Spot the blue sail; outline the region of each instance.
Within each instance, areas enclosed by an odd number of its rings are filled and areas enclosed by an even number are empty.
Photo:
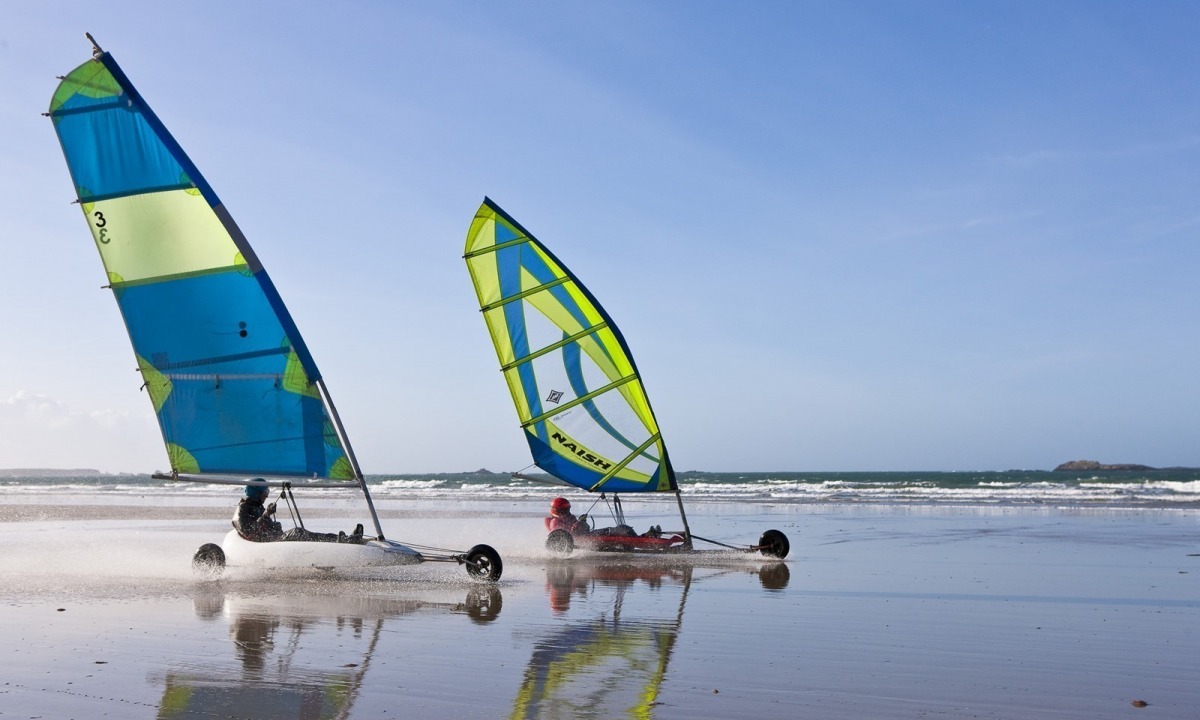
[[[321,375],[275,287],[240,230],[207,182],[107,52],[95,56],[62,79],[49,109],[83,211],[131,340],[145,389],[157,415],[172,468],[177,473],[315,477],[350,480],[357,475],[335,428],[320,383]]]

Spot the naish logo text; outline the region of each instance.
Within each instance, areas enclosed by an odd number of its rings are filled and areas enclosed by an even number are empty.
[[[611,463],[588,452],[566,437],[557,432],[553,432],[552,438],[559,443],[561,447],[568,450],[581,459],[603,470],[607,470],[611,467]]]

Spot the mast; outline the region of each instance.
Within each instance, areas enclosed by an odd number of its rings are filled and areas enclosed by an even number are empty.
[[[677,486],[675,494],[682,522],[683,522],[686,542],[689,547],[692,545],[692,537],[682,501],[681,493]]]
[[[315,383],[328,410],[333,427],[346,453],[349,462],[363,494],[379,539],[384,539],[384,534],[365,479],[349,441],[339,416],[323,379],[319,379]]]

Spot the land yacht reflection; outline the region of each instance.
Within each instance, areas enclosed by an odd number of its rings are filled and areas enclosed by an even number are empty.
[[[500,588],[495,585],[416,590],[398,595],[392,588],[382,588],[378,594],[367,592],[357,583],[324,583],[316,593],[308,586],[283,585],[270,589],[248,588],[234,593],[210,586],[201,587],[193,601],[196,614],[207,621],[228,623],[229,651],[201,663],[171,668],[162,679],[164,690],[157,717],[162,720],[202,717],[252,717],[266,720],[347,718],[376,657],[383,654],[388,640],[397,638],[387,630],[411,616],[432,613],[462,615],[472,623],[487,624],[498,618],[503,602]]]

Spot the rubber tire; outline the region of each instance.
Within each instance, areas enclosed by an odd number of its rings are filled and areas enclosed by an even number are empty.
[[[574,548],[574,541],[572,536],[568,531],[561,529],[556,529],[548,535],[545,545],[546,549],[556,554],[565,556],[571,554]]]
[[[760,538],[758,544],[761,548],[760,552],[765,556],[777,558],[781,559],[786,557],[790,550],[790,544],[785,534],[775,529],[771,529],[764,532]]]
[[[473,546],[466,556],[468,573],[471,577],[484,579],[493,582],[500,580],[503,569],[503,565],[500,555],[491,547],[485,544]]]
[[[226,558],[223,550],[218,544],[208,543],[201,546],[194,555],[192,561],[192,569],[195,574],[206,579],[217,579],[222,573],[226,564]]]

